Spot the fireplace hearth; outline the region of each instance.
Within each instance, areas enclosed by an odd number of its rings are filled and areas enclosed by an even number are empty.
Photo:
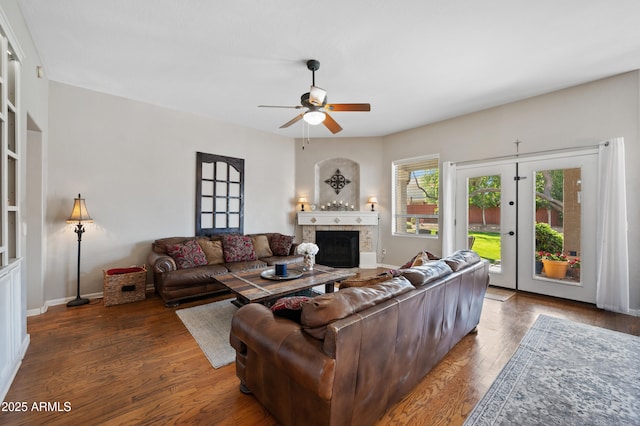
[[[319,264],[333,267],[344,268],[358,267],[359,261],[359,231],[353,231],[337,230],[335,231],[316,231],[315,238],[319,251],[316,257],[316,262]]]

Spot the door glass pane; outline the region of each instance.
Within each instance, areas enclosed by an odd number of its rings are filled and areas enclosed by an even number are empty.
[[[564,169],[544,170],[535,172],[536,183],[535,206],[535,273],[536,277],[563,281],[568,283],[573,282],[580,282],[580,266],[582,214],[581,209],[581,168],[576,168]]]
[[[501,247],[501,217],[500,213],[501,195],[501,178],[499,174],[474,177],[468,179],[468,248],[474,250],[483,258],[491,262],[491,272],[500,273]]]

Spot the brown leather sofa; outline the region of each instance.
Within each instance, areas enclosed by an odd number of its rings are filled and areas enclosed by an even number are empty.
[[[175,306],[184,300],[196,297],[211,295],[227,291],[224,286],[215,280],[215,276],[227,273],[266,267],[279,263],[302,263],[303,257],[295,253],[297,244],[293,242],[286,257],[274,255],[263,257],[250,261],[227,262],[223,260],[210,262],[205,265],[181,269],[177,267],[176,262],[167,252],[166,246],[170,245],[184,243],[191,240],[221,241],[222,235],[214,235],[206,237],[174,237],[155,240],[152,244],[152,249],[147,258],[147,263],[153,272],[155,289],[165,302],[166,306]],[[266,236],[270,244],[274,236],[282,236],[277,233],[264,233],[260,234],[248,234],[249,237]]]
[[[488,283],[488,262],[478,258],[476,264],[465,259],[456,264],[455,258],[452,264],[455,271],[431,270],[426,266],[403,270],[401,276],[372,286],[349,288],[314,298],[302,305],[302,324],[274,315],[270,309],[258,304],[247,305],[238,310],[232,320],[230,342],[236,350],[236,372],[245,393],[251,393],[284,425],[372,425],[392,406],[404,396],[465,336],[474,330],[479,322],[484,296]],[[457,259],[468,257],[467,252]]]

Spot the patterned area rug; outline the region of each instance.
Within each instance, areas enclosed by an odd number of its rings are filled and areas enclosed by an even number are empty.
[[[497,377],[487,393],[471,412],[463,425],[640,425],[640,337],[630,335],[552,317],[541,315],[524,337],[514,355]]]
[[[229,339],[232,315],[239,309],[229,300],[221,300],[213,303],[177,310],[176,313],[194,338],[214,368],[218,368],[232,363],[235,359],[235,350],[230,346]]]

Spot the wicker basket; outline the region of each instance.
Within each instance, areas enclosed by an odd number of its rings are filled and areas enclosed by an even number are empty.
[[[105,306],[110,306],[144,300],[146,296],[146,277],[147,273],[146,264],[141,267],[120,268],[104,271],[104,279],[103,300]]]

